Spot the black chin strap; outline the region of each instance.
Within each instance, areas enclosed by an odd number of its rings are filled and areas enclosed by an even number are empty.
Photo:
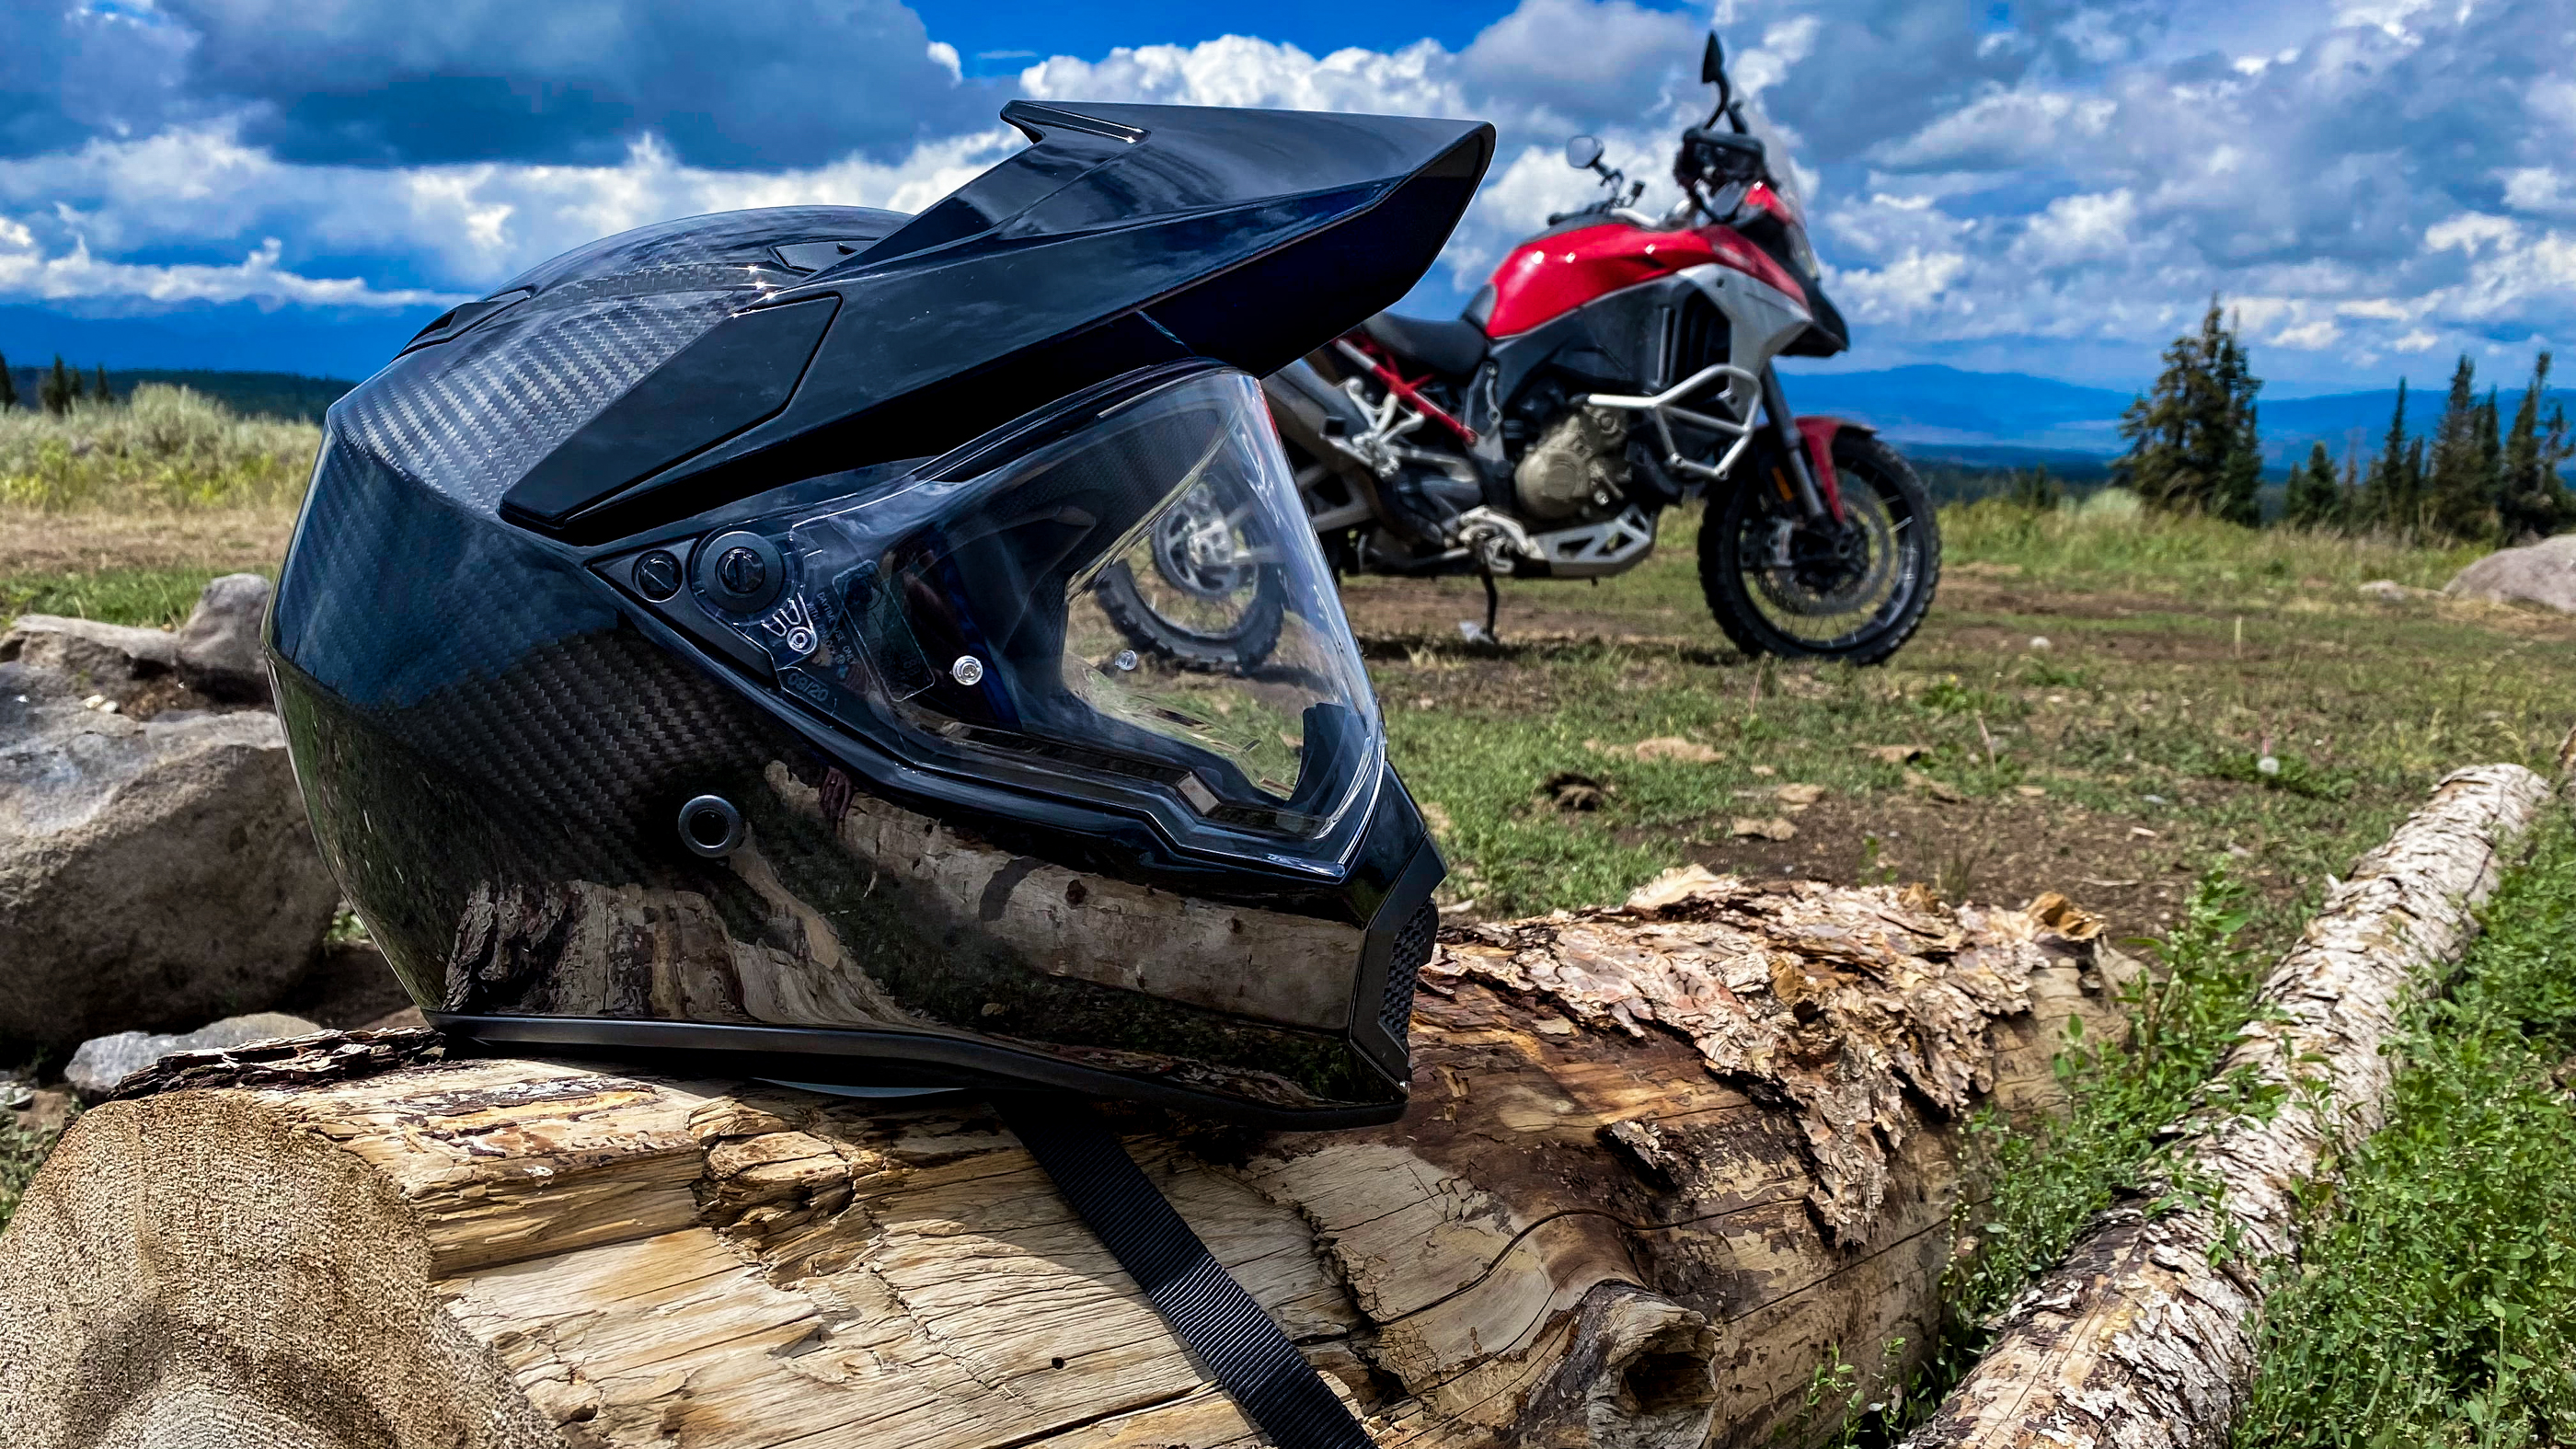
[[[1256,1301],[1233,1279],[1142,1172],[1089,1104],[1078,1099],[997,1096],[994,1101],[1004,1120],[1045,1169],[1062,1195],[1144,1290],[1163,1318],[1208,1373],[1280,1449],[1371,1449],[1373,1441]]]

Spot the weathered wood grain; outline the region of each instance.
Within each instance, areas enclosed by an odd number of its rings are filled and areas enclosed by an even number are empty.
[[[2218,1186],[2217,1200],[2150,1221],[2142,1209],[2166,1184],[2105,1215],[2062,1263],[2008,1310],[1995,1345],[1931,1420],[1906,1441],[1910,1449],[2164,1449],[2223,1444],[2255,1365],[2255,1335],[2265,1275],[2298,1248],[2297,1194],[2330,1144],[2375,1131],[2397,1062],[2387,1049],[2406,1005],[2433,988],[2476,929],[2472,909],[2494,889],[2505,854],[2550,799],[2547,781],[2518,765],[2457,771],[2386,842],[2359,861],[2262,985],[2260,1014],[2222,1064],[2221,1075],[2243,1072],[2286,1091],[2268,1117],[2212,1101],[2179,1126],[2183,1160],[2198,1181]]]
[[[153,1080],[176,1089],[107,1104],[81,1120],[0,1242],[0,1442],[24,1446],[234,1444],[1135,1449],[1259,1442],[989,1110],[970,1104],[903,1111],[752,1083],[672,1080],[591,1063],[447,1057],[432,1037],[382,1034],[175,1064]],[[1823,1354],[1925,1338],[1950,1240],[1956,1114],[1991,1095],[2039,1101],[2059,1026],[2074,1014],[2105,1030],[2130,964],[2100,946],[2097,924],[2058,900],[2024,911],[1949,910],[1916,893],[1744,882],[1684,873],[1622,907],[1452,933],[1418,996],[1413,1105],[1391,1128],[1276,1136],[1134,1109],[1118,1117],[1145,1171],[1389,1446],[1765,1443],[1792,1421]]]

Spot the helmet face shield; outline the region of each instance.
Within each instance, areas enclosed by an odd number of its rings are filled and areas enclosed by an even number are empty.
[[[1383,772],[1382,730],[1358,653],[1256,383],[1238,372],[1210,370],[1114,385],[1018,422],[890,483],[778,518],[724,527],[696,543],[686,577],[698,603],[768,657],[779,691],[919,770],[1147,814],[1181,849],[1313,871],[1339,871]],[[1161,644],[1175,633],[1193,647],[1183,658]]]

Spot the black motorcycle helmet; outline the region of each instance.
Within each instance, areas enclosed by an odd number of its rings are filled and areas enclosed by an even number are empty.
[[[1402,1111],[1412,976],[1430,952],[1441,863],[1385,752],[1368,680],[1252,377],[1274,370],[1400,297],[1432,262],[1491,159],[1489,126],[1361,116],[1017,102],[1002,113],[1032,144],[918,216],[825,206],[728,213],[648,226],[562,256],[438,320],[336,407],[277,590],[268,639],[293,758],[324,855],[393,967],[436,1026],[485,1041],[686,1056],[692,1067],[818,1082],[1068,1088],[1311,1128],[1390,1120]],[[1160,658],[1121,623],[1140,603],[1224,615],[1238,652],[1222,670]]]

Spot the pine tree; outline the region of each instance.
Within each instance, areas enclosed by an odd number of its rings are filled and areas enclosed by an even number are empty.
[[[2408,385],[2401,377],[2390,424],[2364,487],[2360,523],[2401,532],[2414,527],[2413,506],[2416,484],[2408,469],[2409,448],[2405,420]]]
[[[14,374],[10,369],[4,355],[0,355],[0,411],[5,411],[19,406],[19,399],[14,380]]]
[[[76,377],[66,368],[59,354],[54,359],[50,372],[44,378],[40,387],[40,400],[45,412],[58,415],[66,412],[77,394]]]
[[[2049,473],[2044,463],[2026,475],[2017,471],[2012,475],[2011,496],[2016,503],[2035,510],[2055,509],[2065,497],[2062,488]]]
[[[2255,396],[2262,382],[2251,374],[2250,359],[2231,326],[2224,333],[2215,358],[2216,384],[2210,427],[2226,437],[2218,481],[2209,510],[2223,520],[2249,526],[2261,524],[2259,497],[2262,466]]]
[[[2163,354],[2165,366],[2149,394],[2136,400],[2123,416],[2119,430],[2132,449],[2114,464],[2116,479],[2153,506],[2172,511],[2197,511],[2244,524],[2260,520],[2255,494],[2260,482],[2261,460],[2253,397],[2262,385],[2215,296],[2197,333],[2178,338]]]
[[[2338,523],[2342,500],[2335,467],[2326,444],[2319,440],[2314,442],[2306,465],[2292,473],[2288,484],[2282,521],[2291,526],[2322,528]]]
[[[2452,539],[2484,538],[2492,532],[2493,520],[2489,505],[2494,493],[2483,467],[2485,449],[2479,437],[2481,414],[2474,395],[2474,365],[2464,353],[2457,363],[2444,410],[2432,438],[2430,475],[2425,480],[2425,522],[2433,532]]]
[[[114,398],[109,386],[108,377],[103,364],[95,364],[95,383],[93,391],[94,396],[102,403],[112,402]]]
[[[2552,412],[2547,428],[2543,427],[2540,409],[2552,362],[2551,354],[2543,350],[2535,359],[2533,374],[2500,447],[2498,499],[2499,533],[2508,543],[2545,536],[2576,520],[2576,503],[2557,475],[2558,465],[2576,452],[2567,437],[2563,405]]]
[[[2500,419],[2500,393],[2492,383],[2488,395],[2481,405],[2477,428],[2479,444],[2478,477],[2489,507],[2492,511],[2500,505],[2503,489],[2502,460],[2502,429]]]
[[[2337,500],[2336,520],[2339,524],[2348,528],[2360,517],[2364,504],[2363,485],[2361,479],[2358,442],[2357,437],[2345,456]]]

